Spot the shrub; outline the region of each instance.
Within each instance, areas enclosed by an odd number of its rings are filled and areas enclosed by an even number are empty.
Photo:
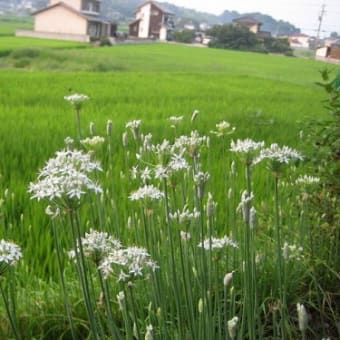
[[[105,37],[106,38],[101,38],[100,40],[100,44],[98,45],[103,46],[111,46],[112,44],[109,38]]]
[[[23,68],[28,67],[31,63],[31,59],[29,58],[20,58],[22,59],[15,60],[14,65],[15,68]]]
[[[39,49],[33,48],[22,48],[15,50],[10,54],[13,59],[28,58],[34,58],[39,56],[41,51]]]
[[[181,30],[183,31],[178,31],[174,32],[173,37],[175,41],[183,43],[192,43],[194,39],[194,35],[193,31],[189,30]]]

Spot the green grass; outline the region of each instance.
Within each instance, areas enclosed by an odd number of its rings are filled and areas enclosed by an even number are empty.
[[[0,15],[0,36],[14,36],[17,29],[26,29],[28,30],[33,29],[33,21],[31,17],[17,17]]]
[[[95,48],[74,48],[87,45],[47,40],[1,37],[0,48],[8,54],[0,58],[0,137],[0,201],[0,237],[15,241],[23,247],[25,258],[19,269],[20,296],[27,296],[25,302],[20,303],[19,310],[22,316],[32,315],[32,321],[27,334],[38,337],[44,335],[52,327],[58,328],[58,334],[62,333],[61,319],[63,312],[60,294],[54,283],[48,286],[49,279],[54,282],[58,279],[51,224],[44,212],[45,204],[30,200],[27,190],[29,182],[36,179],[38,169],[58,150],[63,149],[65,137],[77,135],[74,109],[62,97],[74,92],[87,94],[90,98],[81,112],[82,135],[89,136],[89,123],[94,121],[96,134],[105,136],[107,119],[113,120],[112,148],[113,162],[108,158],[105,147],[97,153],[103,160],[104,172],[100,179],[109,190],[103,209],[105,216],[104,228],[120,236],[125,243],[143,239],[141,232],[126,228],[128,215],[135,215],[140,219],[138,206],[133,208],[126,196],[139,185],[129,180],[121,139],[127,120],[142,119],[142,133],[152,132],[154,144],[165,138],[174,139],[174,132],[167,119],[173,115],[184,115],[184,123],[177,129],[177,134],[188,134],[192,128],[211,136],[211,150],[202,154],[204,169],[214,174],[207,188],[219,203],[214,233],[221,235],[225,229],[230,230],[234,216],[241,231],[244,226],[230,205],[225,205],[231,177],[229,169],[232,158],[228,150],[231,138],[251,138],[269,143],[276,142],[299,148],[299,133],[305,121],[327,115],[323,106],[326,95],[315,83],[320,80],[319,72],[325,64],[311,60],[209,49],[199,49],[169,44],[160,44]],[[272,183],[264,167],[254,170],[254,188],[260,222],[257,245],[272,259],[271,243],[273,220],[271,205]],[[282,200],[284,216],[283,232],[287,239],[296,242],[300,224],[292,191],[284,191]],[[289,284],[289,300],[292,305],[299,297],[308,299],[308,290],[299,279],[309,274],[299,266],[290,275],[295,278]],[[270,276],[276,265],[270,260],[264,266],[259,284],[263,289],[260,294],[264,308],[271,308],[266,301],[269,295],[276,279]],[[229,121],[237,130],[223,142],[209,133],[222,120]],[[161,234],[162,242],[166,242],[164,219],[161,214],[162,208],[158,207],[155,211],[153,226]],[[84,309],[80,308],[78,291],[71,288],[71,300],[75,305],[77,323],[84,325]],[[238,203],[240,194],[245,188],[242,165],[237,163],[237,187],[234,204]],[[140,296],[138,301],[144,324],[149,295]],[[67,223],[61,226],[65,250],[69,249],[70,240]],[[97,218],[93,220],[85,206],[82,222],[90,221],[96,227],[100,226]],[[72,265],[66,265],[71,287],[76,281]],[[193,283],[196,304],[199,298],[199,281]],[[174,320],[170,320],[169,326],[174,337],[178,336]],[[189,120],[195,109],[201,112],[193,125]],[[130,140],[130,167],[135,153],[134,143]],[[168,313],[174,315],[173,302],[166,301],[170,305]],[[48,315],[42,325],[40,316],[47,311]],[[222,270],[232,271],[229,261]],[[158,255],[163,259],[167,258],[160,248]],[[58,302],[53,309],[49,300]],[[171,267],[167,261],[163,273]],[[165,288],[169,278],[162,278]],[[153,314],[151,318],[156,324],[157,316]],[[23,61],[19,70],[17,61]],[[143,285],[148,293],[151,289]],[[2,327],[0,320],[0,336]]]

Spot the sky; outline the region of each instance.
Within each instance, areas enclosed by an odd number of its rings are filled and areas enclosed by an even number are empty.
[[[322,37],[328,36],[332,32],[336,32],[340,35],[340,0],[230,0],[226,1],[222,0],[162,0],[180,6],[219,15],[225,10],[234,10],[240,13],[253,12],[260,12],[271,16],[278,20],[280,19],[291,23],[301,29],[302,33],[316,36],[319,24],[319,17],[322,11],[323,4],[325,5],[322,20],[320,35]]]

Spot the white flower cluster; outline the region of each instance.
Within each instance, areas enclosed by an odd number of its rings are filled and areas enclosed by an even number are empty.
[[[89,233],[86,233],[84,238],[82,238],[82,245],[85,257],[92,258],[95,263],[98,263],[107,256],[113,251],[122,247],[120,241],[115,239],[106,232],[99,232],[95,230],[91,229]],[[69,253],[71,258],[75,258],[75,253],[76,252],[72,251]]]
[[[235,127],[231,127],[230,123],[226,121],[219,122],[221,123],[216,124],[216,131],[212,131],[210,132],[216,135],[216,136],[221,137],[228,134],[232,134],[235,130],[236,129]]]
[[[140,135],[140,132],[141,120],[134,120],[132,121],[131,121],[126,124],[126,128],[129,128],[131,131],[135,140],[139,139]]]
[[[104,143],[105,139],[104,137],[99,136],[95,136],[91,138],[87,138],[80,141],[83,145],[91,147],[97,146],[98,145]]]
[[[297,307],[298,320],[299,324],[299,328],[301,332],[305,332],[308,326],[308,315],[305,308],[303,304],[297,303],[296,307]]]
[[[318,184],[320,182],[320,178],[307,175],[303,175],[305,176],[300,176],[300,177],[296,179],[295,183],[298,184],[303,184],[307,185]]]
[[[156,263],[152,260],[146,249],[137,247],[130,247],[123,249],[116,249],[111,252],[101,263],[99,268],[103,274],[105,279],[109,278],[112,275],[117,277],[119,281],[124,281],[138,277],[143,276],[144,272],[149,269],[155,271],[158,267]]]
[[[239,140],[239,138],[236,142],[232,141],[231,144],[231,148],[229,149],[233,152],[242,153],[244,154],[253,153],[259,150],[264,147],[265,143],[263,141],[259,142],[256,142],[248,138],[244,140]]]
[[[198,244],[198,247],[203,248],[206,250],[208,250],[213,249],[211,250],[221,249],[225,247],[230,246],[234,248],[239,248],[239,247],[238,243],[232,240],[226,236],[225,236],[221,238],[210,237],[212,238],[205,239],[203,243],[202,242]]]
[[[78,94],[76,93],[68,96],[64,96],[64,99],[69,102],[74,106],[76,110],[80,110],[84,102],[88,100],[89,98],[88,96],[83,94]]]
[[[140,200],[150,199],[153,200],[159,200],[163,198],[164,197],[164,193],[159,190],[159,189],[152,185],[144,185],[144,186],[140,188],[136,191],[130,194],[129,198],[133,201]]]
[[[3,240],[4,239],[0,240],[0,276],[5,271],[7,266],[15,266],[18,262],[22,256],[21,248],[17,245],[14,243]]]
[[[40,171],[37,182],[31,182],[29,186],[29,191],[31,194],[31,198],[35,198],[39,200],[45,198],[51,201],[58,199],[62,199],[66,198],[71,199],[77,198],[78,199],[89,190],[100,194],[102,191],[101,187],[87,176],[87,175],[96,170],[102,171],[99,163],[91,160],[91,156],[89,154],[85,154],[77,150],[64,150],[56,153],[56,157],[49,160],[44,168]]]
[[[88,96],[83,94],[78,94],[76,93],[68,96],[64,96],[64,99],[68,101],[72,104],[82,103],[83,102],[89,99],[89,97]]]
[[[289,260],[295,260],[299,261],[303,260],[304,256],[303,255],[303,248],[294,244],[291,245],[286,242],[285,242],[283,247],[282,248],[283,256],[284,260],[288,261]]]
[[[183,120],[183,116],[170,116],[168,119],[169,121],[176,125],[182,121]]]
[[[193,211],[191,213],[188,209],[185,205],[182,211],[178,210],[176,212],[172,213],[169,214],[170,219],[175,220],[179,223],[182,224],[184,224],[192,222],[196,220],[200,217],[200,213],[195,207]]]
[[[227,324],[228,328],[228,332],[231,339],[234,339],[236,335],[237,331],[237,330],[239,319],[237,316],[235,316],[230,320],[228,320]]]
[[[287,164],[292,161],[297,160],[303,160],[303,157],[298,151],[291,148],[287,146],[280,147],[278,144],[271,144],[269,148],[262,149],[259,156],[254,160],[255,164],[260,162],[263,160],[267,159],[277,163],[283,163]]]
[[[184,135],[179,137],[175,139],[174,147],[183,150],[183,149],[187,151],[191,157],[196,157],[199,153],[199,151],[202,146],[206,146],[209,144],[209,140],[207,136],[200,136],[198,132],[196,131],[192,131],[190,136],[184,136]]]
[[[168,165],[169,170],[172,171],[188,170],[190,167],[188,163],[183,157],[184,156],[180,154],[180,155],[174,153],[174,154],[171,155],[171,159]]]

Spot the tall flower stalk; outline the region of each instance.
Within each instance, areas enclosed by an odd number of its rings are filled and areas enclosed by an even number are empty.
[[[255,256],[254,235],[254,228],[253,217],[251,220],[251,212],[254,212],[252,205],[253,196],[252,191],[252,181],[251,176],[253,163],[255,157],[264,146],[264,141],[256,142],[250,139],[231,141],[231,151],[239,154],[241,159],[245,166],[245,174],[247,190],[243,192],[241,201],[238,208],[242,213],[243,220],[245,225],[244,232],[243,261],[242,260],[244,276],[243,282],[244,286],[243,315],[246,318],[248,326],[248,333],[249,339],[256,339],[255,333],[257,318],[257,290],[256,285],[257,281],[256,274]],[[243,321],[241,327],[243,333],[245,325]]]
[[[89,98],[88,96],[83,94],[79,94],[75,93],[75,94],[67,96],[64,97],[64,99],[71,103],[71,105],[75,108],[76,116],[76,120],[78,135],[78,140],[80,141],[82,137],[81,130],[80,115],[82,107],[84,102],[88,100]]]
[[[40,172],[37,181],[30,183],[29,190],[31,197],[40,200],[45,199],[52,205],[56,213],[62,211],[68,214],[71,228],[73,244],[75,248],[75,256],[79,278],[92,333],[94,339],[99,339],[98,326],[95,317],[93,304],[91,297],[88,268],[86,264],[82,244],[82,229],[80,224],[79,211],[82,197],[89,192],[101,193],[103,189],[89,176],[96,171],[102,171],[99,163],[92,160],[90,154],[85,154],[77,150],[64,150],[56,153],[55,158],[51,158]],[[57,251],[61,251],[57,240]],[[67,307],[65,312],[70,313]],[[68,306],[65,300],[65,306]],[[59,252],[58,256],[62,256]]]
[[[15,306],[14,294],[8,294],[8,289],[11,289],[13,282],[8,282],[8,274],[11,274],[12,268],[16,266],[18,262],[22,257],[22,253],[20,247],[14,243],[5,241],[6,240],[0,240],[0,288],[1,296],[3,300],[8,318],[14,335],[17,340],[21,340],[21,336],[17,324]],[[3,284],[3,281],[7,281],[7,288],[6,290]]]
[[[268,169],[274,174],[274,205],[275,227],[276,250],[277,262],[278,296],[279,294],[280,304],[279,302],[281,317],[281,337],[286,338],[287,334],[286,325],[287,310],[286,291],[285,281],[283,277],[284,273],[283,271],[284,267],[282,252],[282,246],[280,210],[279,189],[279,180],[284,168],[284,166],[294,161],[304,160],[303,159],[302,155],[297,151],[287,146],[280,147],[276,144],[271,144],[271,146],[262,150],[259,156],[255,159],[255,163],[258,163],[262,161],[268,161]]]

